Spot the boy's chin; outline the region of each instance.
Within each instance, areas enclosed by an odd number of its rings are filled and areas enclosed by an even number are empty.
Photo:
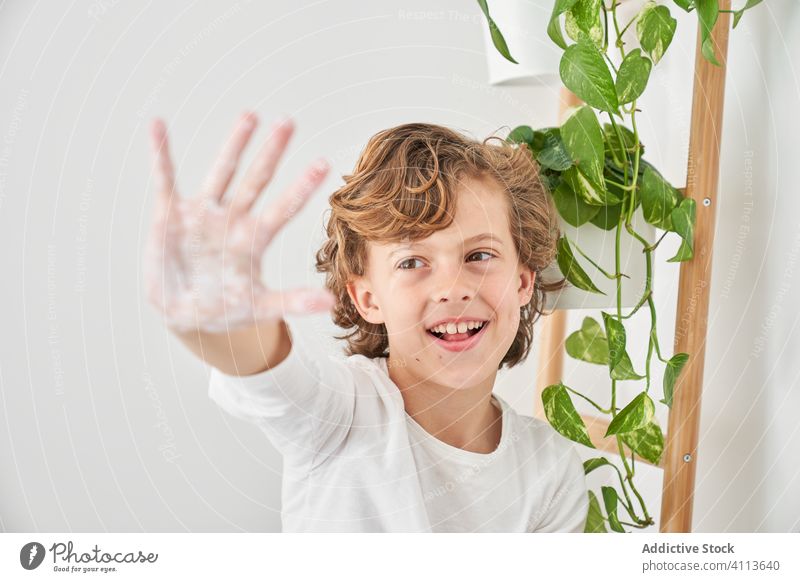
[[[431,380],[442,386],[445,386],[455,391],[472,389],[475,385],[483,382],[486,377],[482,369],[490,363],[484,361],[462,365],[451,363],[433,363],[431,368],[425,371],[425,375]]]
[[[477,371],[484,369],[491,369],[491,363],[487,359],[474,354],[464,352],[460,353],[446,353],[442,355],[434,353],[435,347],[432,347],[420,363],[425,363],[428,374],[435,374],[438,378],[456,381],[465,380],[475,380]]]

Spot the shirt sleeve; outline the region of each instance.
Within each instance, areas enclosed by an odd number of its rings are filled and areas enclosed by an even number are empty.
[[[256,424],[266,435],[268,439],[284,458],[284,462],[296,468],[313,469],[316,459],[336,449],[349,431],[352,424],[355,399],[354,377],[345,363],[326,356],[319,357],[310,350],[293,323],[285,321],[293,342],[289,355],[276,366],[266,371],[246,376],[230,375],[212,367],[209,382],[209,397],[233,417]]]
[[[560,477],[554,494],[548,505],[544,518],[536,528],[535,532],[557,532],[580,533],[584,532],[589,506],[589,501],[583,465],[574,444],[566,440],[568,446],[564,455],[560,455],[558,461],[559,467],[563,467],[559,472]]]

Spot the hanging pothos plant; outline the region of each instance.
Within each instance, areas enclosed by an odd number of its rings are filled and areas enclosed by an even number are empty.
[[[642,157],[645,151],[637,129],[637,100],[645,91],[652,67],[660,61],[673,39],[677,23],[667,6],[650,1],[623,27],[618,21],[619,0],[556,0],[547,28],[548,37],[564,50],[559,69],[562,84],[584,102],[558,127],[535,129],[523,125],[512,130],[507,140],[526,145],[541,167],[541,176],[561,217],[571,226],[615,230],[615,271],[607,272],[564,235],[558,240],[557,261],[561,272],[572,285],[588,292],[601,293],[574,252],[594,267],[599,275],[616,281],[616,309],[611,313],[601,312],[602,322],[587,316],[579,329],[567,337],[564,348],[572,358],[607,367],[611,382],[611,403],[607,409],[562,383],[549,386],[541,393],[547,420],[562,436],[596,449],[571,399],[573,394],[587,401],[602,414],[611,416],[605,437],[615,437],[624,470],[602,456],[584,461],[585,474],[605,466],[616,471],[620,487],[602,486],[603,508],[594,492],[589,491],[589,512],[585,528],[586,532],[607,532],[606,523],[614,532],[626,532],[624,526],[643,528],[655,524],[634,482],[634,459],[636,455],[657,466],[664,450],[664,436],[655,418],[655,404],[651,395],[651,361],[654,354],[665,366],[660,403],[671,407],[676,379],[690,356],[682,352],[665,359],[658,341],[656,310],[652,286],[653,252],[670,231],[680,237],[680,247],[669,262],[692,260],[696,208],[694,199],[685,197]],[[623,274],[620,268],[620,236],[623,229],[641,244],[646,268],[645,285],[641,298],[629,312],[622,313]],[[650,314],[650,334],[643,375],[638,373],[626,350],[625,322],[646,304]],[[702,55],[717,66],[711,32],[721,11],[718,0],[672,0],[681,10],[697,13],[701,34]],[[508,60],[515,63],[502,34],[491,18],[486,0],[477,0],[487,20],[494,46]],[[639,207],[646,222],[665,232],[652,244],[636,231],[631,220]],[[617,381],[644,381],[644,389],[627,404],[617,403]],[[627,51],[621,36],[634,25],[640,47]],[[734,28],[744,12],[763,0],[747,0],[742,9],[732,11]],[[617,68],[608,53],[618,49],[621,65]],[[622,445],[631,449],[630,464]]]

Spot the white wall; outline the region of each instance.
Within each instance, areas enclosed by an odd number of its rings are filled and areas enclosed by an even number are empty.
[[[299,128],[267,199],[276,194],[315,156],[326,155],[335,168],[322,190],[274,242],[265,259],[267,282],[277,288],[322,284],[313,267],[313,254],[321,242],[326,197],[350,170],[364,142],[378,130],[407,121],[437,122],[483,137],[505,126],[555,124],[557,88],[487,87],[480,11],[475,3],[451,0],[396,2],[140,2],[103,0],[91,2],[8,2],[0,6],[0,212],[2,330],[0,348],[0,531],[278,531],[281,460],[257,428],[229,418],[207,398],[207,369],[168,334],[142,297],[139,263],[152,203],[146,124],[155,114],[168,119],[182,194],[193,195],[237,113],[253,107],[265,121],[283,112],[293,115]],[[791,2],[774,2],[746,16],[733,35],[724,138],[723,165],[695,510],[695,531],[787,531],[798,528],[798,434],[791,410],[797,410],[793,294],[794,273],[783,273],[796,260],[797,220],[792,218],[793,160],[789,132],[797,126],[796,42],[784,45],[797,29],[798,9]],[[673,67],[655,101],[641,105],[653,118],[641,128],[652,160],[677,183],[684,181],[689,98],[690,67]],[[665,243],[657,273],[662,344],[670,352],[678,269],[663,262],[674,248]],[[536,357],[501,377],[497,390],[525,414],[533,411]],[[567,381],[603,398],[607,389],[600,369],[569,365]],[[299,319],[321,350],[342,349],[330,337],[338,331],[325,317]],[[651,512],[658,515],[661,473],[641,468]],[[755,339],[768,321],[764,351],[755,355]],[[688,31],[683,57],[690,60],[694,31]],[[743,240],[737,238],[747,212],[751,229]],[[632,336],[644,338],[644,319]],[[789,190],[778,207],[777,188]],[[574,313],[572,329],[584,314]]]

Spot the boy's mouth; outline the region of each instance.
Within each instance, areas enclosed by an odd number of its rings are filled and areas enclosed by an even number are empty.
[[[476,335],[481,334],[490,323],[487,321],[475,321],[468,323],[465,330],[461,331],[466,326],[462,325],[460,329],[457,325],[451,324],[438,326],[426,330],[427,333],[437,339],[439,343],[445,346],[453,348],[460,347],[470,347],[474,342],[468,340]],[[448,331],[455,333],[448,333]]]

